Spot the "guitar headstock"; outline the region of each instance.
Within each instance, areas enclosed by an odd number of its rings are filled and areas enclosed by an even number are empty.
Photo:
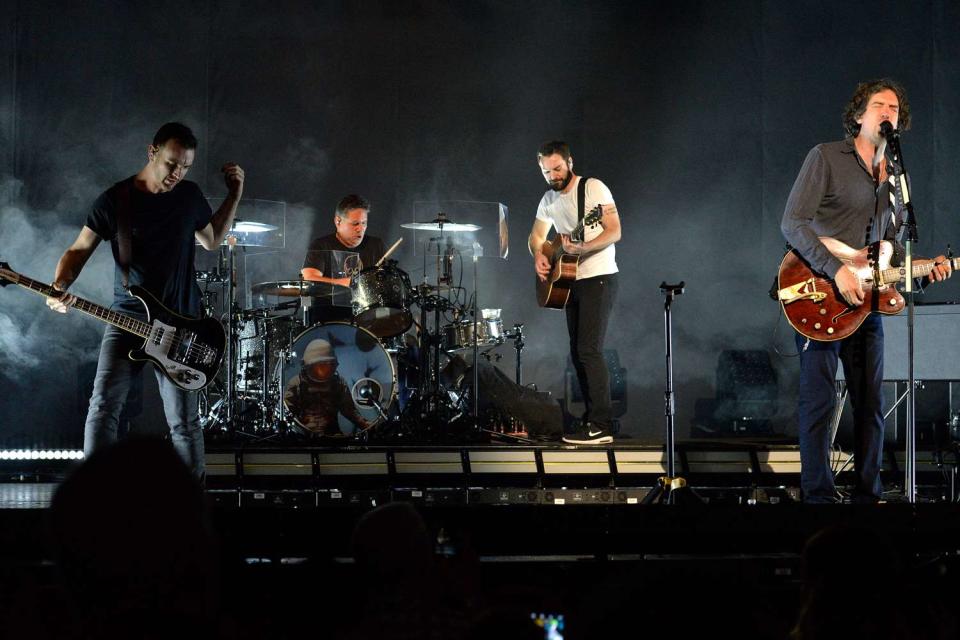
[[[4,274],[10,272],[10,268],[8,263],[4,262],[0,262],[0,287],[4,287],[13,282]]]
[[[597,206],[585,215],[582,223],[584,227],[593,225],[601,221],[603,216],[603,204],[598,204]]]

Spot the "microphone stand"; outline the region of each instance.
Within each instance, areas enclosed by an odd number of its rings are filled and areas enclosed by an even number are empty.
[[[881,132],[887,140],[887,145],[892,157],[897,196],[901,198],[906,217],[903,224],[905,254],[905,290],[908,313],[907,331],[908,349],[908,401],[906,407],[906,438],[904,494],[908,502],[913,503],[917,502],[916,475],[916,416],[914,355],[915,307],[913,276],[913,243],[918,241],[916,219],[910,198],[906,177],[906,171],[899,142],[900,132],[890,127],[881,126]]]
[[[675,401],[673,393],[672,326],[672,304],[674,297],[684,293],[685,282],[673,285],[662,282],[659,291],[665,296],[664,313],[666,377],[665,395],[664,393],[667,440],[666,446],[667,464],[667,475],[658,478],[657,484],[643,499],[642,504],[677,504],[681,496],[685,496],[688,504],[702,501],[687,484],[685,479],[676,475],[675,466]]]

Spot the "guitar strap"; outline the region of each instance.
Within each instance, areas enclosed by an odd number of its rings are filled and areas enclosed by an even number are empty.
[[[130,219],[131,215],[131,200],[133,185],[132,179],[128,184],[121,186],[118,190],[117,205],[116,210],[118,241],[118,264],[121,269],[123,289],[128,290],[129,286],[129,266],[131,262],[132,248],[132,236]]]
[[[582,175],[578,184],[578,226],[582,223],[585,216],[585,191],[586,183],[590,178]]]

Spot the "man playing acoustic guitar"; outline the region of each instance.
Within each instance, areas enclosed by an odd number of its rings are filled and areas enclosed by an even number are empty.
[[[909,105],[903,87],[889,79],[860,83],[843,111],[843,124],[848,135],[844,140],[817,145],[808,153],[789,196],[782,219],[781,230],[786,239],[813,270],[833,279],[838,294],[853,308],[863,304],[865,295],[860,278],[823,243],[838,241],[856,249],[884,240],[894,242],[902,218],[902,204],[891,198],[893,166],[885,155],[886,141],[881,132],[882,122],[906,130],[910,123]],[[835,406],[835,382],[838,360],[842,361],[854,415],[854,455],[856,482],[851,499],[856,502],[875,502],[881,499],[883,489],[880,477],[884,430],[882,386],[883,374],[883,334],[881,316],[871,312],[851,335],[841,339],[810,340],[797,332],[796,341],[800,354],[800,384],[798,406],[798,430],[801,460],[801,485],[804,503],[835,503],[837,496],[829,460],[831,441],[831,419]],[[950,276],[950,265],[942,255],[930,263],[929,278],[938,281]]]
[[[576,279],[570,286],[570,294],[565,306],[571,356],[584,399],[585,411],[576,433],[565,435],[563,441],[574,444],[607,444],[612,442],[611,427],[612,420],[609,376],[603,353],[605,333],[617,290],[617,269],[614,244],[621,239],[620,221],[611,192],[600,180],[577,177],[572,171],[573,163],[568,144],[558,141],[550,141],[541,146],[537,156],[541,171],[550,188],[542,197],[528,242],[538,279],[545,282],[552,270],[551,259],[543,252],[547,234],[553,226],[561,237],[563,253],[580,256]],[[602,216],[599,223],[585,226],[582,242],[571,240],[570,233],[578,226],[580,212],[594,209],[601,204]],[[584,188],[579,188],[581,180],[586,180]]]

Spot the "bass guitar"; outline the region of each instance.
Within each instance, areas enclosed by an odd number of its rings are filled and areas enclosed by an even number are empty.
[[[544,282],[537,276],[536,281],[537,301],[540,307],[556,309],[563,309],[568,301],[570,293],[570,287],[577,277],[580,255],[576,255],[564,253],[560,234],[555,234],[552,240],[545,241],[540,249],[551,263],[551,269]],[[571,239],[575,242],[583,242],[584,228],[602,221],[603,212],[602,205],[598,205],[590,211],[570,234]]]
[[[129,292],[143,304],[146,312],[147,321],[116,312],[78,297],[73,308],[142,338],[144,342],[140,349],[129,351],[131,360],[152,362],[177,386],[188,391],[197,391],[207,386],[215,377],[222,363],[226,341],[224,329],[218,321],[212,318],[191,319],[172,312],[141,287],[131,286]],[[16,284],[49,298],[59,298],[64,294],[47,284],[29,278],[11,270],[8,264],[0,262],[0,286]]]
[[[777,297],[788,321],[797,332],[812,340],[831,341],[844,339],[856,331],[871,312],[895,315],[904,309],[905,300],[895,286],[905,280],[908,275],[905,267],[890,267],[893,245],[885,240],[857,250],[836,239],[821,236],[820,241],[858,277],[864,292],[864,303],[857,306],[851,306],[844,300],[832,279],[814,271],[794,248],[784,256],[778,272]],[[918,278],[929,275],[932,264],[932,260],[914,261],[909,277]],[[960,258],[951,258],[950,262],[952,270],[960,268]]]

